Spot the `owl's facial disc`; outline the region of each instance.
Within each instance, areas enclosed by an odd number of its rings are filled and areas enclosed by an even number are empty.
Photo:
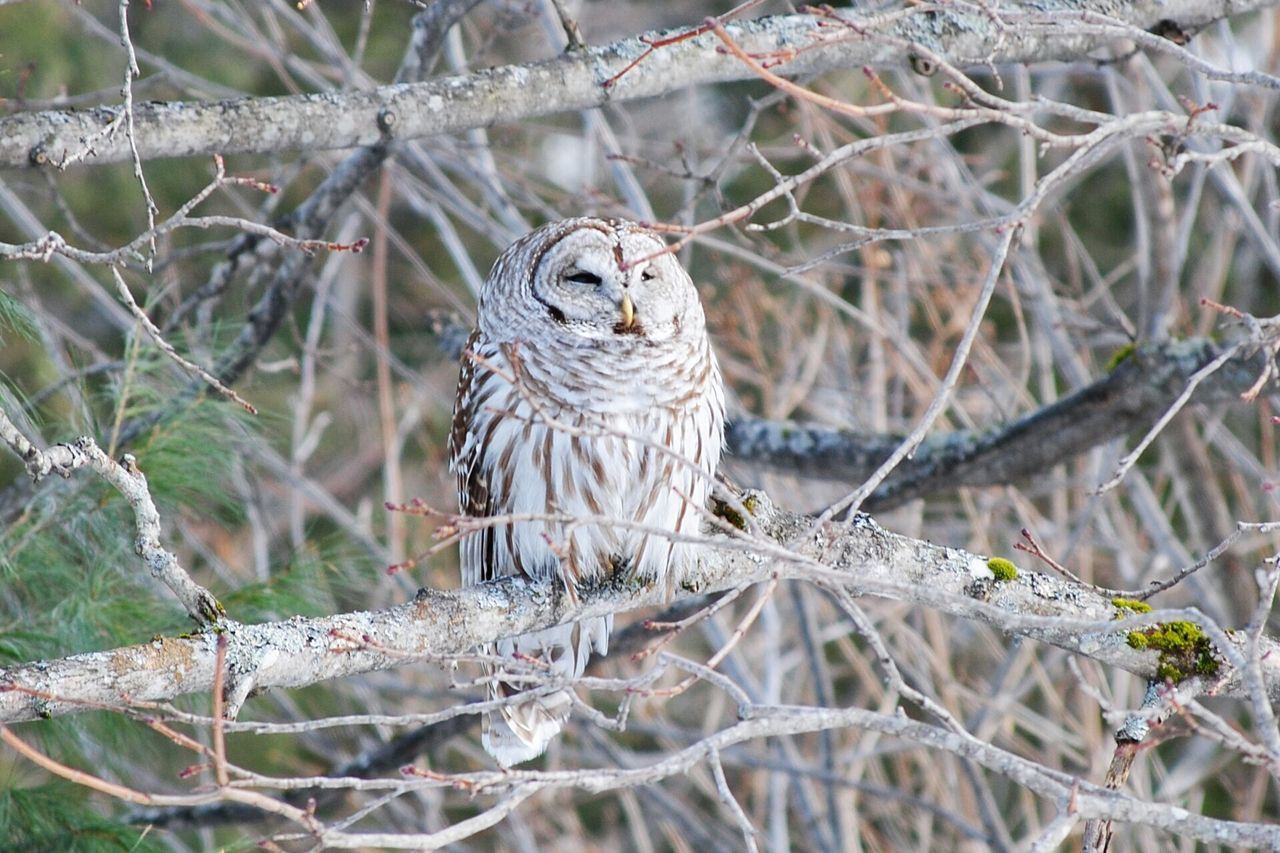
[[[701,316],[692,282],[673,256],[661,253],[665,245],[657,235],[627,223],[610,220],[571,220],[574,226],[549,243],[535,259],[530,276],[524,280],[523,314],[512,316],[504,329],[502,320],[496,320],[492,334],[520,336],[526,324],[550,324],[561,333],[562,340],[603,343],[626,341],[656,343],[698,331]]]

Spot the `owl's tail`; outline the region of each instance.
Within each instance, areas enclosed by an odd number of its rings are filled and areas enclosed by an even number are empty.
[[[542,754],[550,741],[562,729],[572,710],[573,693],[567,688],[506,705],[484,715],[482,741],[487,752],[504,768],[530,760]],[[606,654],[613,621],[612,614],[548,629],[501,641],[496,645],[499,656],[533,658],[547,663],[549,678],[569,680],[580,677],[592,652]],[[500,699],[518,695],[530,686],[526,680],[515,686],[501,680],[504,672],[500,669],[490,691],[490,699]]]

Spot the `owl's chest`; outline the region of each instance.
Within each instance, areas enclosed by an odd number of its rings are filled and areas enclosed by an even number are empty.
[[[614,354],[600,353],[593,365],[578,364],[581,354],[563,358],[557,366],[550,365],[528,346],[499,345],[489,361],[492,370],[472,405],[476,424],[474,448],[489,483],[493,509],[502,511],[615,517],[642,522],[654,521],[646,507],[666,518],[665,504],[678,496],[673,478],[680,479],[698,450],[695,417],[699,401],[678,381],[657,382],[660,372],[630,359],[618,359],[616,364],[603,363]]]
[[[621,491],[629,484],[650,479],[660,468],[658,461],[674,445],[679,443],[675,422],[677,418],[670,412],[648,405],[625,406],[618,404],[619,411],[579,411],[563,408],[537,423],[534,433],[542,432],[544,446],[554,455],[554,462],[578,473],[582,477]]]
[[[692,379],[685,370],[675,367],[695,360],[687,347],[676,345],[659,346],[640,343],[619,348],[561,350],[553,353],[524,344],[501,344],[498,349],[502,360],[511,365],[518,392],[538,405],[572,418],[580,414],[589,418],[618,420],[613,427],[642,430],[655,412],[675,408],[688,399],[692,388]]]
[[[575,516],[611,516],[633,519],[673,475],[673,461],[686,432],[680,419],[661,409],[602,413],[520,400],[511,413],[498,424],[487,460],[495,475],[508,478],[502,491],[508,509],[519,511],[565,513]]]

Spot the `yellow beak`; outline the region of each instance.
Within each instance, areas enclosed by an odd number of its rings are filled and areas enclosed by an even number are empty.
[[[622,327],[628,329],[632,327],[635,318],[634,307],[629,293],[624,291],[620,307],[622,315]]]

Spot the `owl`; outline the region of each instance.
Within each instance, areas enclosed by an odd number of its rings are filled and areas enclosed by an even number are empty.
[[[496,261],[479,294],[478,324],[462,357],[449,452],[463,515],[496,519],[465,537],[460,546],[461,581],[468,585],[510,575],[561,582],[570,593],[623,573],[674,591],[694,560],[690,538],[697,535],[723,446],[724,394],[721,375],[706,332],[704,313],[690,277],[655,233],[621,219],[576,218],[546,224],[515,242]],[[603,616],[502,640],[486,651],[501,658],[524,658],[524,667],[499,668],[489,689],[493,698],[513,697],[530,687],[531,658],[549,675],[567,681],[581,676],[591,652],[606,654],[613,617]],[[483,745],[503,768],[537,757],[564,725],[572,706],[572,693],[539,691],[485,715]]]

